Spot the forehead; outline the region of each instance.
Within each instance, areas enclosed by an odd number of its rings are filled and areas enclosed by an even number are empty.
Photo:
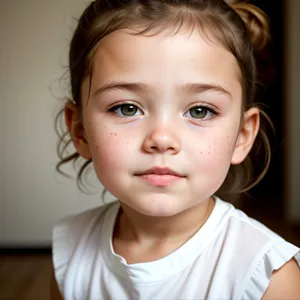
[[[205,83],[219,85],[224,87],[237,97],[241,97],[241,90],[239,78],[240,74],[237,62],[234,56],[218,43],[205,37],[197,30],[190,32],[186,32],[182,30],[175,34],[171,34],[164,32],[151,36],[139,35],[133,35],[129,30],[119,30],[108,35],[100,41],[93,61],[93,79],[99,84],[115,80],[123,80],[144,82],[155,87],[170,87],[188,82],[195,83]]]

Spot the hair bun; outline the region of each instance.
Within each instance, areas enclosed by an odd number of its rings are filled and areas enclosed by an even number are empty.
[[[267,15],[260,9],[254,5],[244,2],[240,3],[237,2],[229,4],[239,15],[245,23],[247,27],[251,37],[254,48],[256,51],[260,51],[265,47],[268,42],[270,37],[269,32],[269,21]]]

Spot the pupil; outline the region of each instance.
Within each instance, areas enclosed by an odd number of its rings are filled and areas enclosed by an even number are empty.
[[[122,108],[122,110],[121,108],[123,114],[127,116],[130,116],[135,115],[136,111],[137,111],[137,107],[136,107],[133,105],[127,104],[127,105],[125,104]]]
[[[191,111],[191,113],[192,117],[197,118],[204,118],[206,116],[207,112],[208,111],[204,108],[203,108],[197,107],[199,108],[193,108]]]

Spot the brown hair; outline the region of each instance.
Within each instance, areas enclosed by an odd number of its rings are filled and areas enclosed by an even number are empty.
[[[244,2],[230,5],[221,0],[99,0],[91,3],[85,10],[81,16],[70,44],[69,59],[69,67],[71,86],[71,99],[81,111],[82,102],[81,95],[81,85],[84,79],[92,76],[93,71],[92,66],[93,58],[100,40],[105,36],[117,30],[143,28],[134,34],[154,35],[168,28],[175,28],[175,33],[184,25],[193,29],[197,26],[208,40],[212,37],[235,56],[240,69],[241,76],[240,80],[243,91],[242,112],[259,105],[254,103],[256,88],[256,70],[254,53],[264,48],[268,39],[268,23],[266,15],[259,8]],[[261,127],[250,154],[257,152],[264,145],[266,151],[265,162],[262,172],[257,178],[253,178],[251,155],[246,158],[244,162],[239,165],[232,165],[224,183],[216,194],[224,198],[229,194],[235,194],[247,191],[259,182],[265,174],[269,166],[271,153],[268,139],[264,130]],[[91,161],[79,161],[82,159],[77,152],[71,153],[67,151],[72,141],[67,130],[61,130],[63,111],[62,109],[56,118],[56,128],[60,138],[57,151],[61,160],[57,165],[57,170],[62,173],[61,166],[66,163],[73,161],[75,165],[79,165],[77,180],[78,185],[81,189],[85,186],[83,180],[84,171]],[[269,121],[266,114],[260,109],[262,115]]]

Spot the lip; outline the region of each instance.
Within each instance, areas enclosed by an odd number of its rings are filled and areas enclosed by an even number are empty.
[[[185,176],[169,168],[165,167],[155,167],[147,170],[136,175],[137,176],[144,180],[148,183],[155,186],[167,186],[178,181],[179,180],[183,179]]]
[[[184,176],[173,170],[167,167],[154,167],[138,174],[136,175],[158,174],[156,175],[171,175],[179,177],[184,177]]]

